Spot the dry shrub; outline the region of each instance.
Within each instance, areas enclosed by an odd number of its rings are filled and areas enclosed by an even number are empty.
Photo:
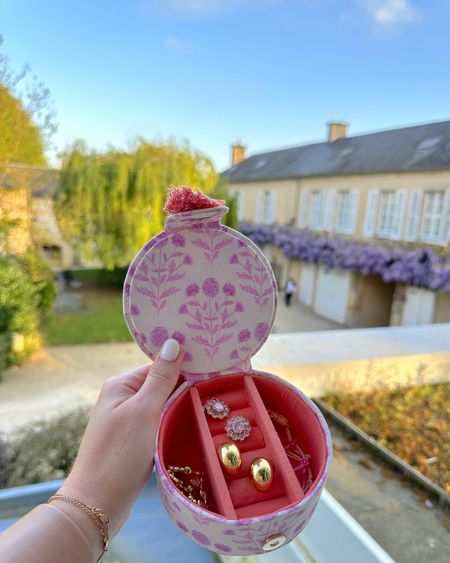
[[[83,433],[87,424],[89,409],[79,409],[47,421],[40,421],[24,428],[9,439],[0,436],[0,488],[12,487],[64,478],[69,472],[75,459]]]

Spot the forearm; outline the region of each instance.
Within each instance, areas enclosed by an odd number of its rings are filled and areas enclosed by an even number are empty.
[[[159,418],[164,404],[177,381],[183,359],[183,354],[177,341],[170,339],[165,342],[159,355],[149,369],[148,365],[110,379],[103,387],[85,432],[72,472],[58,492],[79,502],[75,505],[67,500],[53,499],[50,504],[40,505],[0,535],[0,563],[96,563],[99,558],[108,535],[112,539],[126,519],[131,507],[150,474],[153,460],[152,456]],[[105,533],[105,515],[110,520]],[[98,508],[101,514],[91,509]]]
[[[61,503],[53,502],[54,503],[40,505],[0,535],[0,560],[4,563],[66,563],[95,563],[102,552],[102,544],[99,532],[88,516],[75,507],[70,506],[66,507]]]

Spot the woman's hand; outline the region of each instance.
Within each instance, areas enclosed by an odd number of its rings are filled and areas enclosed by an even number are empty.
[[[105,382],[89,421],[72,471],[59,492],[82,501],[89,505],[103,509],[110,519],[110,534],[112,538],[124,523],[136,498],[149,478],[153,467],[153,453],[160,415],[164,404],[177,382],[183,357],[179,344],[170,338],[163,345],[158,356],[152,365],[146,365],[124,374],[113,377]],[[90,538],[100,541],[99,532],[81,510],[61,501],[54,501],[63,510],[70,515]]]
[[[164,404],[176,384],[181,366],[183,353],[175,340],[169,339],[163,345],[154,363],[112,378],[104,384],[86,430],[73,468],[68,478],[58,492],[103,510],[110,517],[110,538],[114,537],[126,519],[136,498],[150,476],[153,465],[153,453],[160,415]],[[0,535],[0,560],[5,563],[31,562],[36,563],[94,563],[103,551],[103,542],[99,529],[86,513],[78,507],[62,500],[54,500],[50,503],[39,505]]]
[[[150,476],[153,465],[153,453],[160,415],[164,404],[176,384],[182,363],[183,353],[175,340],[169,339],[163,345],[154,363],[112,378],[104,384],[86,430],[73,468],[68,478],[58,492],[103,510],[110,518],[110,539],[114,536],[125,521],[136,498]],[[50,503],[39,505],[0,535],[0,560],[5,563],[31,562],[36,563],[88,563],[96,561],[103,550],[103,541],[99,530],[87,513],[70,503],[55,499]]]

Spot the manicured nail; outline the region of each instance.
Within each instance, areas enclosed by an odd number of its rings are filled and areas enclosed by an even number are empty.
[[[169,339],[164,342],[159,355],[161,359],[168,361],[175,361],[178,356],[180,349],[180,345],[175,339]]]

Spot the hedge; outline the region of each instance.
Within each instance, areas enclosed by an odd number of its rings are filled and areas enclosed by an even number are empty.
[[[37,337],[40,326],[47,320],[52,313],[56,295],[56,291],[52,272],[42,260],[35,253],[30,252],[22,256],[0,255],[0,370],[9,365],[17,363],[34,350],[39,339]],[[25,342],[25,350],[15,352],[12,347],[14,333],[23,334]]]

